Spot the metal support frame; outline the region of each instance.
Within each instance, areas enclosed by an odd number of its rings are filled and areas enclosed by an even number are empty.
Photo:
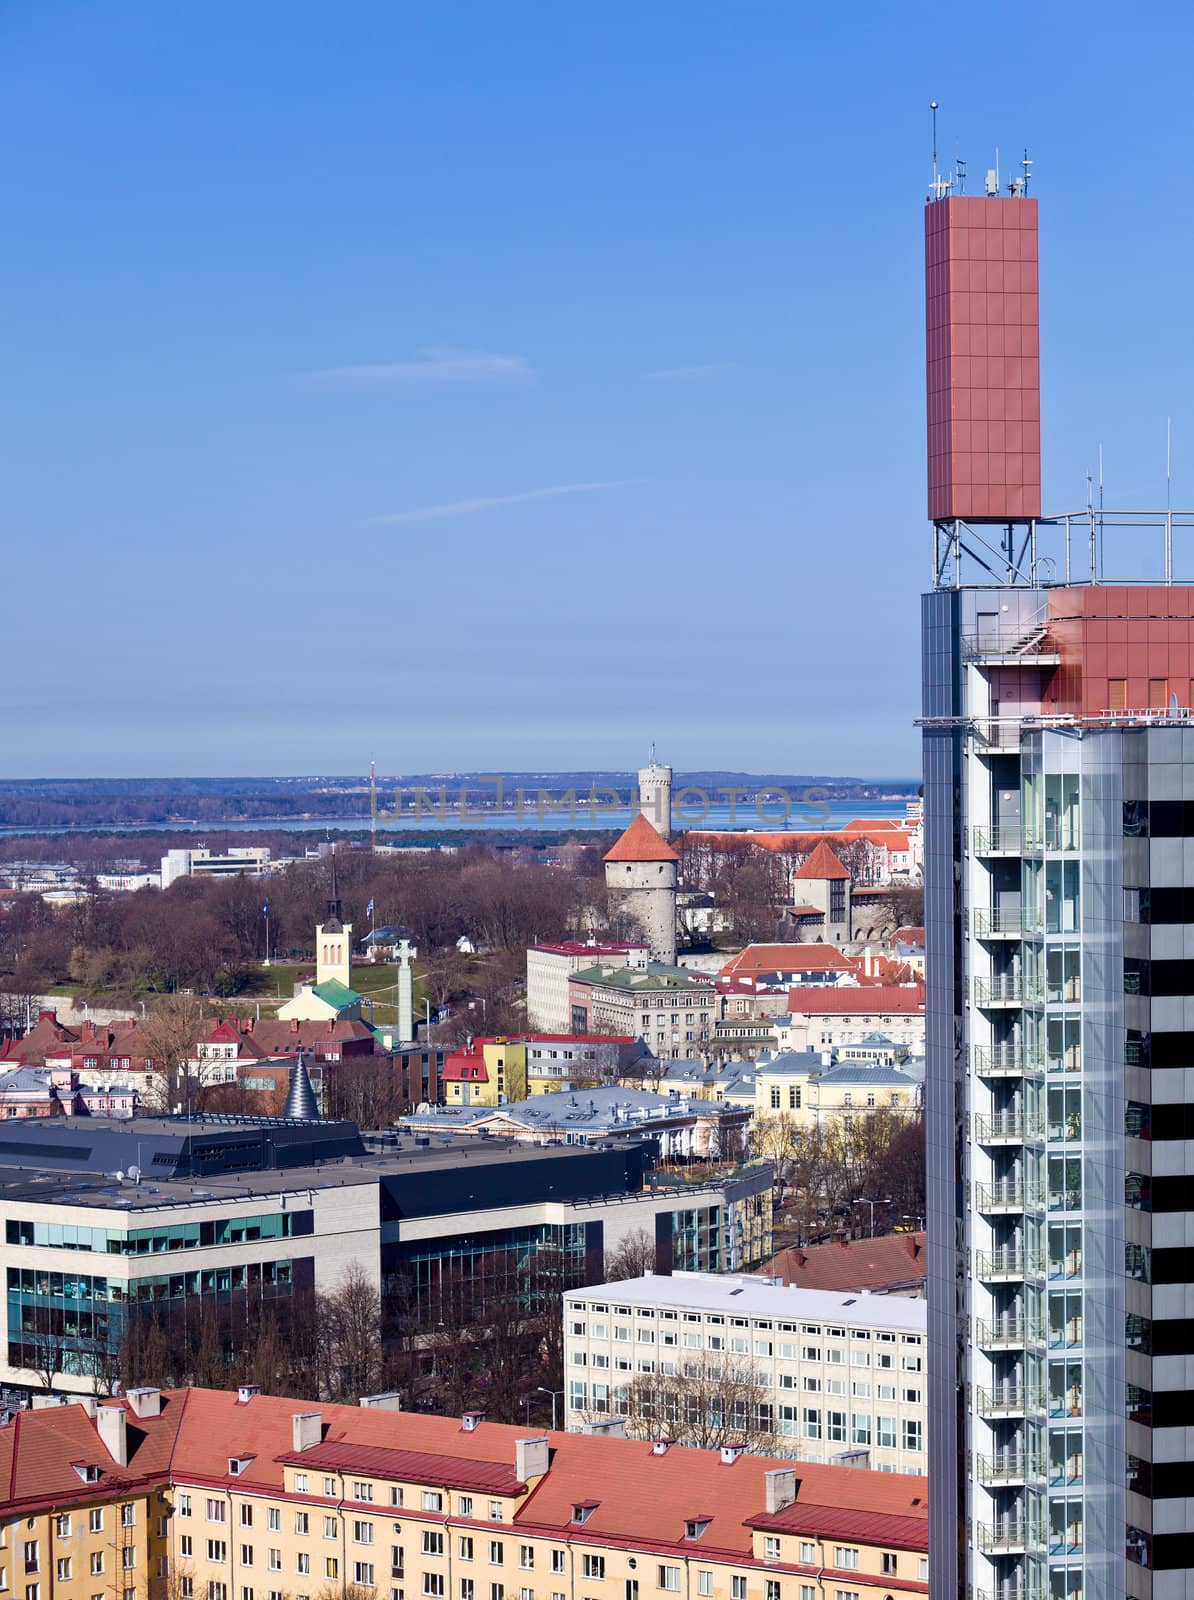
[[[1188,579],[1174,578],[1174,533],[1192,535],[1187,548],[1194,559],[1194,510],[1105,509],[1092,503],[1078,511],[1064,512],[1041,518],[1016,518],[996,523],[972,523],[959,518],[934,522],[933,587],[939,589],[963,587],[963,557],[980,570],[970,582],[985,587],[1041,587],[1103,583],[1107,534],[1119,531],[1133,531],[1132,550],[1140,549],[1139,529],[1160,535],[1163,576],[1127,576],[1113,580],[1127,584],[1194,582],[1194,570]],[[1073,535],[1085,527],[1088,540],[1088,575],[1078,576],[1075,571]],[[1053,535],[1054,552],[1042,551]]]

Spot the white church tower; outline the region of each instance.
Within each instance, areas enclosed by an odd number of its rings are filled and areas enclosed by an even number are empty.
[[[331,867],[332,875],[329,915],[324,923],[316,925],[316,986],[332,979],[338,981],[347,989],[351,989],[351,945],[352,925],[342,923],[336,876],[335,854],[333,850]]]

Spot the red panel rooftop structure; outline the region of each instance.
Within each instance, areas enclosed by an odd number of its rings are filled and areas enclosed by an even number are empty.
[[[926,201],[925,213],[928,463],[928,514],[931,521],[1009,522],[1039,518],[1041,509],[1037,201],[1024,195],[976,197],[950,195]]]

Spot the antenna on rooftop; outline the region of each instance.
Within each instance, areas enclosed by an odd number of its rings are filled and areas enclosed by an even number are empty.
[[[1027,197],[1033,162],[1029,157],[1027,147],[1025,147],[1022,164],[1023,170],[1023,194]]]
[[[932,169],[931,192],[934,199],[939,200],[946,196],[952,186],[952,180],[939,175],[938,166],[937,133],[937,113],[939,106],[937,101],[933,100],[930,104],[932,119]]]

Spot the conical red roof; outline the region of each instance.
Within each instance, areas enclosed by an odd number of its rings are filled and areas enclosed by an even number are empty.
[[[678,856],[644,814],[640,812],[604,857],[605,861],[640,863],[645,862],[678,861]]]
[[[819,842],[794,875],[795,880],[813,880],[848,879],[850,874],[827,843],[823,840]]]

